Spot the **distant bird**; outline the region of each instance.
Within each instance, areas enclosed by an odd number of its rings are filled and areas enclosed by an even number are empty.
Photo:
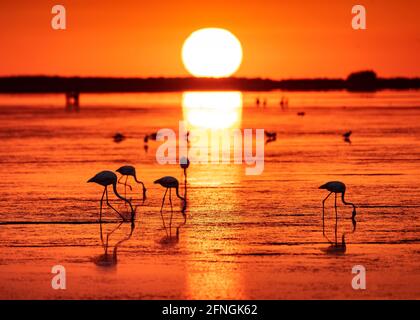
[[[284,110],[288,108],[288,99],[286,97],[282,96],[279,104],[280,104],[281,109]]]
[[[109,203],[107,187],[112,184],[115,195],[122,200],[129,204],[131,211],[131,219],[134,219],[135,212],[130,201],[123,197],[119,194],[116,188],[117,180],[117,175],[110,171],[101,171],[93,177],[86,182],[90,183],[93,182],[105,187],[102,197],[100,201],[100,222],[102,215],[102,205],[104,196],[106,195],[106,201],[107,205],[111,208],[125,221],[127,220],[121,215],[121,213],[117,210]]]
[[[341,192],[342,198],[342,200],[343,204],[347,205],[351,205],[353,208],[352,218],[353,226],[353,232],[355,231],[356,225],[355,217],[356,215],[356,207],[353,203],[349,202],[346,202],[345,197],[346,187],[344,183],[339,181],[332,181],[324,184],[319,187],[319,189],[325,189],[329,191],[330,192],[322,202],[323,206],[322,216],[323,226],[323,235],[327,238],[329,242],[331,242],[325,234],[324,210],[325,202],[333,192],[335,195],[335,213],[336,217],[335,230],[335,243],[337,246],[337,223],[338,225],[337,216],[337,194]]]
[[[157,137],[157,133],[155,133],[157,132],[153,133],[149,135],[148,134],[149,139],[156,141]]]
[[[156,132],[154,133],[145,135],[144,139],[144,143],[147,144],[150,138],[151,141],[152,140],[156,141],[157,137],[157,133]]]
[[[117,132],[113,137],[113,139],[115,143],[119,143],[126,139],[126,137],[121,133]]]
[[[304,112],[298,112],[297,115],[300,116],[305,116],[306,113]]]
[[[166,188],[166,190],[164,196],[162,200],[161,210],[160,211],[164,227],[166,232],[166,227],[164,219],[162,212],[166,195],[168,190],[169,190],[169,197],[171,208],[170,226],[169,227],[171,231],[172,220],[173,210],[172,205],[171,190],[174,189],[176,190],[176,196],[183,201],[183,204],[182,213],[185,219],[185,217],[186,199],[179,194],[179,183],[177,179],[171,176],[166,176],[154,181],[155,184],[159,184],[165,188]]]
[[[275,132],[264,131],[265,136],[268,138],[275,138],[277,137],[277,133]]]
[[[345,132],[343,135],[344,138],[346,139],[350,139],[350,137],[352,133],[352,131],[347,131],[349,132]]]
[[[350,144],[351,144],[350,135],[351,137],[352,131],[349,131],[343,134],[344,141]]]
[[[266,98],[264,98],[263,103],[263,107],[267,107],[268,102]]]
[[[138,180],[136,176],[136,170],[134,166],[129,165],[125,165],[117,169],[116,172],[120,173],[122,175],[121,176],[118,181],[119,184],[124,184],[125,188],[125,192],[126,191],[127,185],[127,181],[130,175],[131,176],[132,176],[136,182],[137,183],[142,185],[143,193],[143,202],[146,198],[146,192],[147,190],[143,182]],[[126,178],[124,183],[120,182],[120,180],[125,176]],[[128,186],[132,191],[132,188],[129,184]]]
[[[277,133],[276,132],[272,132],[264,131],[266,138],[266,142],[264,143],[268,144],[268,143],[276,141],[277,137]]]

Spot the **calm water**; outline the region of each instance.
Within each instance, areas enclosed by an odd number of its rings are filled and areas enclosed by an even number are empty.
[[[208,299],[381,298],[420,298],[420,223],[418,217],[420,205],[420,92],[404,91],[371,94],[327,93],[287,93],[290,109],[282,111],[278,104],[282,93],[239,93],[220,99],[208,96],[195,107],[187,104],[182,93],[154,94],[82,95],[80,113],[64,112],[64,97],[59,95],[22,96],[0,95],[0,177],[0,298],[23,298]],[[188,218],[185,226],[180,212],[180,201],[174,197],[174,234],[179,226],[179,240],[167,241],[159,212],[164,189],[152,182],[167,174],[184,181],[180,165],[158,165],[154,154],[162,142],[150,141],[146,152],[142,137],[163,128],[173,128],[177,133],[179,120],[185,120],[192,125],[227,126],[242,128],[260,128],[277,132],[277,140],[265,145],[265,169],[261,176],[245,176],[246,165],[192,165],[188,170]],[[117,262],[105,264],[100,225],[96,224],[103,187],[85,181],[103,169],[115,170],[123,164],[133,164],[148,188],[148,199],[142,205],[138,186],[129,195],[138,206],[134,231],[127,222],[120,227],[116,215],[109,209],[104,210],[103,238],[108,234],[108,253],[111,258],[116,247]],[[347,236],[347,253],[343,256],[328,255],[322,250],[328,246],[321,232],[322,199],[328,194],[317,187],[329,180],[341,180],[347,184],[347,200],[358,204],[357,231]],[[58,264],[65,266],[67,271],[67,290],[51,290],[51,267]],[[363,264],[367,270],[367,290],[357,291],[351,288],[352,266]],[[351,231],[351,207],[344,207],[339,200],[339,234]],[[327,202],[327,234],[333,238],[333,198]],[[253,106],[256,96],[269,99],[265,109]],[[128,137],[122,143],[115,143],[112,138],[117,131]],[[353,130],[351,144],[344,142],[341,134],[348,130]],[[112,194],[112,204],[124,212],[125,208]],[[168,222],[170,211],[166,205],[164,215]],[[19,222],[42,222],[46,224],[23,224]]]

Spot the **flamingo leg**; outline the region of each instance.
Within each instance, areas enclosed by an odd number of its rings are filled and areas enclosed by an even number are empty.
[[[100,237],[103,248],[105,249],[105,246],[103,238],[103,232],[102,223],[100,220]]]
[[[120,181],[124,176],[123,174],[119,179],[118,182],[118,184],[121,184],[128,185],[128,186],[130,189],[131,191],[132,189],[131,185],[127,184],[128,175],[127,177],[126,175],[126,179],[124,183]]]
[[[125,218],[121,215],[119,211],[114,208],[109,202],[108,196],[107,187],[105,187],[106,197],[106,201],[108,206],[114,210],[125,222]]]
[[[186,200],[187,192],[187,173],[185,168],[184,170],[184,197]]]
[[[146,199],[147,198],[146,193],[147,190],[143,182],[138,180],[137,179],[135,175],[134,178],[137,183],[142,185],[143,196],[142,200],[143,202],[143,204]]]
[[[325,211],[325,201],[329,198],[332,193],[331,191],[322,202],[323,207],[322,210],[322,215],[323,231],[323,236],[325,237],[331,242],[325,235],[325,217],[324,219]]]
[[[171,209],[170,223],[169,226],[170,232],[170,236],[171,238],[172,225],[173,209],[172,201],[171,196],[171,187],[169,190],[169,197]]]
[[[100,217],[99,221],[101,222],[102,221],[101,219],[102,215],[102,211],[103,199],[106,191],[106,187],[105,186],[104,191],[102,195],[102,197],[100,201]]]
[[[337,234],[338,222],[337,205],[337,193],[335,193],[335,215],[336,219],[335,226],[335,242],[336,246],[338,245],[337,238]]]
[[[124,198],[128,199],[127,198],[127,183],[128,177],[127,175],[124,183]],[[125,207],[127,207],[127,203],[125,202],[124,201]]]
[[[163,207],[165,199],[168,189],[168,187],[165,192],[164,196],[162,200],[161,210],[160,211],[163,224],[165,231],[168,237],[168,234],[165,223],[162,210],[163,210]]]
[[[105,252],[105,256],[107,256],[108,252],[108,248],[109,238],[109,234],[107,234],[106,239]]]

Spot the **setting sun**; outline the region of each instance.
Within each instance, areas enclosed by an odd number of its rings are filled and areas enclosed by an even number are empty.
[[[193,75],[197,77],[227,77],[232,75],[239,67],[242,61],[242,48],[238,39],[230,32],[224,29],[216,28],[206,28],[195,31],[188,37],[184,43],[182,51],[182,60],[187,70]]]

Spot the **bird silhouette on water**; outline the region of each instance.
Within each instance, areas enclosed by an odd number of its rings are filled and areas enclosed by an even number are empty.
[[[93,177],[86,182],[91,183],[96,183],[104,187],[104,191],[101,198],[100,203],[100,222],[102,218],[102,208],[104,197],[106,197],[106,202],[107,206],[117,213],[124,221],[128,220],[116,209],[110,204],[108,196],[108,186],[112,185],[113,190],[115,195],[120,199],[127,203],[130,207],[131,211],[131,220],[133,220],[135,215],[135,211],[130,201],[119,194],[116,187],[117,183],[117,176],[114,172],[110,171],[101,171]]]
[[[126,165],[117,169],[116,172],[120,173],[121,177],[118,179],[118,183],[124,185],[125,194],[126,196],[126,191],[127,187],[127,185],[131,191],[132,189],[131,185],[127,184],[128,179],[131,175],[135,181],[137,183],[142,185],[143,194],[142,195],[143,202],[145,201],[146,197],[146,192],[147,190],[143,182],[137,179],[135,167],[130,165]],[[120,181],[120,180],[125,177],[125,181],[124,183]]]
[[[338,244],[337,235],[338,224],[337,201],[337,194],[341,194],[341,197],[343,204],[352,206],[353,210],[351,220],[352,220],[353,228],[352,232],[356,231],[356,219],[355,221],[356,213],[356,206],[352,203],[345,200],[346,186],[343,182],[337,181],[330,181],[320,186],[319,189],[325,189],[330,192],[322,201],[322,221],[323,235],[332,245],[328,250],[331,252],[337,251],[338,252],[345,252],[346,248],[345,238],[345,234],[342,235],[342,244]],[[325,202],[333,192],[335,196],[335,201],[334,205],[335,209],[335,242],[333,242],[326,236],[325,231]]]
[[[177,179],[171,176],[166,176],[154,181],[155,184],[159,184],[163,187],[166,188],[164,196],[162,200],[162,203],[160,211],[163,224],[163,225],[166,231],[166,226],[165,221],[163,215],[163,209],[164,203],[168,189],[169,191],[169,198],[171,209],[170,223],[169,228],[171,233],[172,219],[173,215],[172,196],[172,189],[175,189],[176,195],[177,197],[183,201],[182,214],[185,219],[186,200],[184,197],[179,194],[179,183]],[[170,235],[167,234],[169,237]]]
[[[117,132],[113,137],[113,139],[115,143],[119,143],[125,140],[126,138],[126,136],[121,133]]]
[[[267,144],[271,142],[273,142],[277,140],[277,133],[275,132],[264,131],[264,132],[266,139],[265,144]]]
[[[352,134],[352,131],[347,131],[349,132],[345,132],[343,135],[343,137],[344,141],[350,144],[351,144],[351,140],[350,138]]]

